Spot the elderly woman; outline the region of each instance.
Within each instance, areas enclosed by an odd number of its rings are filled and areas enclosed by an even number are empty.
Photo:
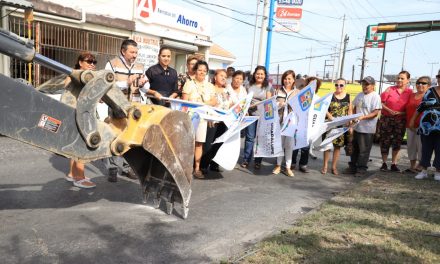
[[[254,105],[259,102],[272,97],[274,93],[273,87],[269,84],[267,71],[264,66],[257,66],[252,76],[248,90],[248,93],[253,93],[253,96],[249,113],[252,116],[260,116],[260,113]],[[256,136],[257,130],[257,121],[245,128],[245,138],[244,153],[243,160],[241,166],[246,169],[253,155],[254,141]],[[255,158],[254,163],[255,161],[254,168],[258,171],[261,167],[262,158]]]
[[[336,79],[335,87],[335,91],[333,94],[328,111],[326,116],[328,120],[333,120],[334,118],[353,114],[352,113],[352,105],[350,101],[350,95],[346,93],[345,87],[346,85],[346,80],[342,78]],[[345,144],[345,134],[332,141],[333,147],[333,152],[332,167],[331,172],[335,175],[339,175],[337,168],[337,166],[340,154],[340,150]],[[327,168],[328,162],[330,158],[330,150],[325,150],[324,153],[323,168],[322,166],[321,173],[323,174],[327,174]]]
[[[221,143],[213,144],[216,138],[222,135],[227,129],[226,125],[222,122],[208,122],[207,134],[205,143],[203,147],[203,155],[201,161],[201,169],[206,175],[208,172],[208,166],[211,171],[215,171],[220,172],[219,166],[216,162],[212,161],[221,145]],[[217,69],[214,74],[212,82],[214,86],[217,103],[216,107],[224,110],[228,110],[232,104],[229,94],[225,88],[226,84],[227,72],[223,69]]]
[[[427,168],[431,166],[431,159],[433,151],[435,154],[433,165],[436,169],[433,180],[440,181],[440,139],[439,141],[440,133],[440,70],[436,76],[438,85],[430,88],[425,94],[420,105],[417,109],[418,114],[423,113],[421,119],[418,131],[421,136],[422,148],[422,156],[420,164],[422,171],[414,177],[417,179],[423,179],[428,177]]]
[[[247,93],[246,89],[243,86],[243,85],[245,78],[245,73],[242,71],[238,70],[234,72],[232,76],[232,80],[231,84],[226,86],[227,93],[229,94],[231,100],[233,105],[237,103],[242,98],[246,97]]]
[[[277,95],[277,100],[279,112],[279,116],[281,125],[287,120],[284,120],[287,116],[292,110],[287,101],[292,97],[297,94],[299,90],[295,89],[295,73],[293,70],[289,70],[284,72],[281,79],[283,86],[278,90]],[[291,169],[292,158],[293,142],[292,143],[293,138],[286,136],[281,136],[281,140],[284,151],[286,168],[285,173],[288,177],[292,177],[295,175]],[[282,156],[277,158],[277,164],[273,170],[272,173],[276,175],[281,172],[281,166],[283,158]]]
[[[182,99],[184,100],[202,103],[213,106],[217,105],[217,100],[215,94],[215,90],[213,85],[205,79],[209,69],[207,62],[200,60],[194,65],[193,71],[195,72],[195,77],[193,80],[186,82],[183,88],[182,93]],[[207,127],[207,122],[204,120],[200,120],[195,136],[194,171],[193,176],[199,179],[203,179],[204,175],[200,169],[200,165],[203,149],[203,145],[206,139]]]
[[[408,87],[410,79],[410,74],[406,70],[399,73],[396,81],[396,85],[389,87],[386,91],[381,94],[382,107],[381,116],[379,124],[380,136],[380,146],[383,164],[380,169],[382,171],[388,171],[387,161],[390,147],[392,148],[392,157],[390,170],[396,172],[400,172],[396,164],[405,132],[406,116],[406,106],[413,91]]]
[[[420,135],[417,134],[417,129],[419,126],[420,121],[420,117],[416,110],[420,104],[426,92],[431,84],[431,78],[427,76],[421,76],[416,82],[416,93],[411,94],[409,101],[406,107],[407,129],[407,147],[408,157],[410,161],[410,168],[405,171],[414,173],[420,171],[416,161],[420,162],[422,154],[421,141]]]

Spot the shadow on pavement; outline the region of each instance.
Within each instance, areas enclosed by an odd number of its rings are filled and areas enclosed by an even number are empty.
[[[82,227],[79,231],[78,235],[73,234],[76,243],[67,243],[66,247],[57,252],[49,249],[46,250],[50,252],[35,252],[31,254],[22,251],[20,246],[24,241],[20,241],[20,237],[14,236],[9,243],[8,249],[2,248],[14,253],[8,256],[7,261],[18,263],[131,263],[206,263],[210,262],[209,258],[205,256],[201,256],[199,252],[193,252],[189,255],[182,252],[182,245],[198,236],[197,232],[188,232],[181,234],[171,233],[167,230],[171,228],[169,224],[156,220],[152,223],[145,224],[144,226],[135,232],[125,233],[119,231],[114,226],[107,224],[101,224],[93,220],[86,216],[81,216],[79,221]],[[91,242],[96,242],[92,247],[89,246]]]

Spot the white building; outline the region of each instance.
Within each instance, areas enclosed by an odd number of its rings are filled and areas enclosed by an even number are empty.
[[[189,54],[196,54],[208,61],[211,68],[224,67],[232,63],[235,59],[233,55],[228,53],[209,52],[213,44],[210,39],[211,35],[211,18],[205,14],[173,5],[164,0],[134,0],[130,1],[114,0],[77,0],[73,1],[57,0],[29,0],[16,0],[12,1],[0,1],[2,19],[1,24],[2,28],[9,30],[23,37],[33,39],[37,52],[72,67],[80,51],[89,51],[95,54],[98,60],[97,69],[103,68],[106,62],[119,53],[120,45],[124,39],[133,38],[139,45],[138,61],[144,64],[146,68],[157,63],[157,57],[160,46],[164,45],[172,49],[172,66],[179,72],[185,72],[186,58]],[[54,72],[40,65],[28,65],[19,61],[2,56],[0,64],[0,72],[10,76],[29,80],[36,86],[54,76]],[[25,16],[24,7],[33,6],[33,16]]]

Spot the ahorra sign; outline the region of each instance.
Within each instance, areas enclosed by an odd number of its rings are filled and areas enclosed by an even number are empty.
[[[181,30],[206,36],[210,36],[211,32],[211,21],[209,17],[197,12],[167,3],[165,0],[138,0],[136,8],[136,18],[146,23],[156,24],[170,27]]]

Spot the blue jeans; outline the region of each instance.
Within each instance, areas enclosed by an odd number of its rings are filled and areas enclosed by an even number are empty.
[[[257,123],[259,121],[257,121],[245,128],[245,139],[244,152],[243,161],[247,162],[249,163],[252,158],[253,154],[253,151],[254,143],[256,135]],[[255,158],[255,163],[260,163],[262,162],[262,158]]]
[[[309,151],[310,147],[309,146],[299,149],[297,149],[293,150],[292,155],[292,165],[295,165],[296,163],[297,157],[299,150],[301,150],[301,154],[299,162],[299,166],[301,167],[303,166],[307,166],[309,157]]]

